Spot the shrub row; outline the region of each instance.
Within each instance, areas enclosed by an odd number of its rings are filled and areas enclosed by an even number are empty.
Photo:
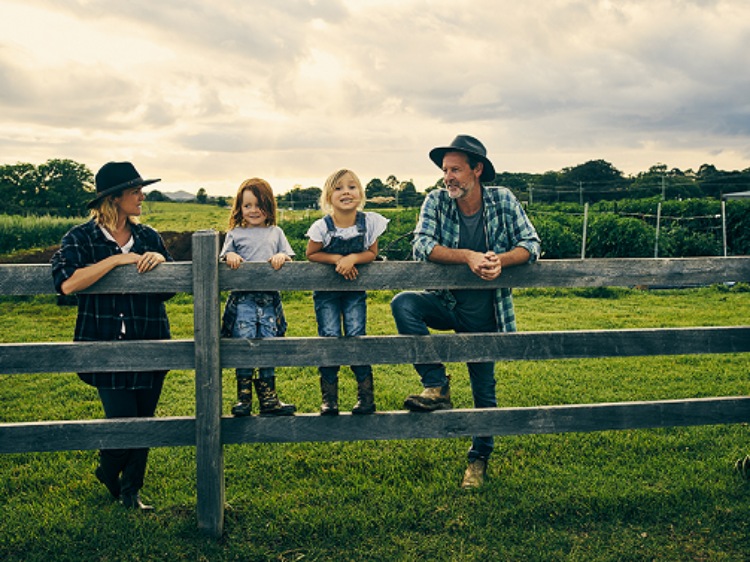
[[[653,257],[657,244],[657,221],[658,199],[596,203],[590,207],[586,229],[586,257],[596,258],[615,257]],[[723,241],[721,201],[701,199],[681,201],[666,201],[662,203],[659,226],[658,253],[659,257],[686,257],[723,255]],[[580,257],[584,231],[584,214],[581,206],[572,203],[546,206],[535,206],[528,211],[542,239],[544,258],[559,259]],[[727,255],[750,255],[750,201],[729,201],[726,206]]]
[[[71,227],[84,221],[82,218],[70,218],[47,216],[28,216],[0,215],[0,254],[9,254],[13,252],[35,248],[43,248],[54,245],[59,244],[62,237]]]
[[[586,232],[586,257],[594,258],[617,257],[653,257],[656,244],[656,218],[658,199],[596,203],[589,208]],[[683,201],[666,201],[662,203],[658,245],[658,256],[665,257],[717,256],[723,254],[721,203],[715,200],[699,199]],[[584,207],[570,203],[551,205],[533,205],[528,212],[542,239],[543,256],[548,259],[567,259],[580,257],[584,231]],[[85,219],[78,218],[0,216],[0,254],[56,245],[67,230]],[[410,238],[418,217],[418,208],[378,210],[391,221],[388,229],[379,240],[380,255],[389,260],[411,259]],[[750,255],[750,201],[729,201],[726,207],[727,255]],[[300,220],[279,221],[299,259],[304,259],[306,243],[305,234],[318,215],[312,214]]]

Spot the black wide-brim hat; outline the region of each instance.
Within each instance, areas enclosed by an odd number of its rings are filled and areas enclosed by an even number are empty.
[[[103,198],[121,192],[126,189],[144,186],[161,181],[161,179],[143,179],[131,162],[109,162],[102,166],[95,176],[96,188],[96,198],[89,202],[87,206],[90,209],[97,206]]]
[[[487,151],[483,144],[477,139],[471,136],[465,135],[458,135],[449,146],[443,147],[437,147],[431,150],[429,154],[430,159],[442,170],[444,155],[449,152],[461,152],[472,155],[479,159],[483,164],[483,171],[479,181],[486,182],[494,181],[495,177],[495,169],[493,165],[486,155]]]

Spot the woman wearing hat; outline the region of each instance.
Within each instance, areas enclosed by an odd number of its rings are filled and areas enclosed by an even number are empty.
[[[96,197],[88,205],[92,219],[73,228],[63,237],[61,247],[51,259],[53,280],[57,292],[64,295],[77,293],[91,286],[116,267],[133,263],[140,274],[150,271],[163,262],[172,260],[159,234],[153,229],[138,222],[144,195],[141,188],[161,180],[157,179],[144,180],[130,162],[109,162],[96,173]],[[172,295],[156,294],[78,294],[78,310],[74,341],[170,339],[170,330],[164,302]],[[97,388],[107,418],[132,417],[153,417],[159,399],[166,371],[78,373],[83,381]],[[154,509],[142,503],[139,495],[146,469],[148,449],[105,449],[100,451],[100,462],[94,473],[115,498],[119,498],[126,507],[146,511]]]

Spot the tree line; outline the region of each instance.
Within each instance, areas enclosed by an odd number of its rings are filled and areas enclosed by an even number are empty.
[[[494,184],[508,187],[522,200],[530,204],[546,202],[564,202],[591,203],[629,199],[645,199],[657,196],[663,199],[718,198],[727,193],[750,190],[750,168],[739,171],[724,171],[705,163],[697,171],[672,168],[660,163],[634,176],[628,176],[604,160],[592,160],[583,164],[540,174],[503,172],[496,174]],[[51,159],[42,164],[19,163],[0,166],[0,214],[15,215],[38,215],[43,214],[66,217],[85,215],[85,205],[94,195],[94,174],[83,164],[65,159]],[[374,177],[366,185],[365,189],[369,207],[418,207],[428,192],[443,186],[442,177],[423,191],[418,191],[412,180],[401,181],[391,174],[385,181]],[[291,190],[276,197],[280,208],[299,209],[317,208],[321,192],[321,187],[304,187],[297,185]],[[227,205],[231,198],[210,197],[202,187],[195,196],[198,203]],[[148,200],[168,200],[167,196],[155,189],[148,193]]]

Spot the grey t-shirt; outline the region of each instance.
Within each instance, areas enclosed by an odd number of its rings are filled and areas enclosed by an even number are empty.
[[[464,328],[469,331],[491,332],[496,330],[495,308],[494,295],[495,291],[491,289],[466,289],[452,291],[457,303],[455,312]],[[459,248],[471,250],[484,253],[488,250],[484,222],[483,206],[477,213],[467,216],[459,211]]]
[[[223,257],[229,252],[235,252],[248,262],[267,262],[274,254],[283,253],[291,257],[295,255],[282,229],[275,225],[263,227],[236,227],[228,232],[219,257]]]

